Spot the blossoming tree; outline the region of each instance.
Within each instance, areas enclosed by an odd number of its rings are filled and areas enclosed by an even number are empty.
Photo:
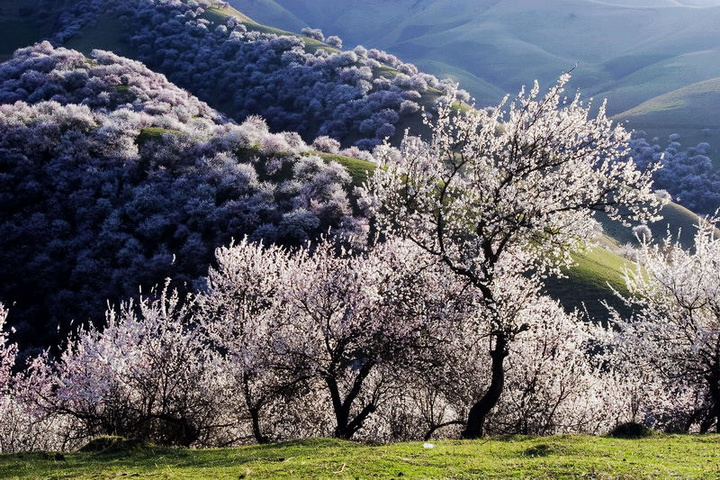
[[[593,118],[578,96],[570,100],[563,96],[563,88],[570,76],[566,74],[542,97],[537,83],[529,93],[522,92],[505,108],[505,103],[488,110],[456,109],[452,99],[440,110],[429,143],[406,135],[399,151],[386,147],[379,150],[379,166],[367,186],[367,200],[374,210],[377,223],[382,231],[401,235],[442,260],[454,274],[463,278],[481,293],[484,322],[490,326],[491,383],[470,410],[463,436],[469,438],[481,437],[486,417],[498,401],[503,390],[505,373],[504,362],[516,337],[529,329],[520,312],[505,308],[498,300],[511,285],[520,285],[519,277],[541,277],[571,263],[570,253],[581,248],[590,240],[594,212],[603,211],[612,218],[639,221],[651,219],[655,214],[657,201],[651,190],[651,171],[641,172],[627,155],[628,132],[606,118],[604,104]],[[523,289],[519,288],[512,295],[523,297]]]
[[[622,328],[619,346],[628,352],[626,358],[636,369],[652,373],[651,379],[660,385],[660,395],[670,399],[663,408],[655,409],[654,416],[660,421],[665,420],[665,429],[686,431],[695,425],[702,431],[708,431],[714,424],[716,431],[720,432],[720,238],[717,221],[702,221],[695,234],[693,250],[684,249],[678,238],[668,235],[662,243],[654,245],[644,243],[640,249],[637,268],[627,274],[626,280],[631,296],[628,300],[636,313],[635,317],[618,322]]]

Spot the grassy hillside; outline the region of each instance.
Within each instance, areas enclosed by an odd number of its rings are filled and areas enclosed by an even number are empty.
[[[611,103],[611,108],[616,112],[626,111],[650,99],[697,82],[711,79],[720,76],[720,49],[715,48],[706,50],[692,52],[668,58],[661,53],[632,55],[616,57],[603,64],[603,68],[612,75],[612,79],[597,92],[602,96],[609,96]]]
[[[317,439],[264,446],[199,450],[156,448],[148,447],[99,453],[43,454],[21,454],[0,456],[0,478],[70,478],[79,479],[116,478],[251,479],[292,478],[296,479],[419,478],[427,479],[526,478],[716,478],[720,467],[718,452],[720,437],[716,435],[700,436],[657,435],[648,438],[629,440],[584,436],[559,436],[543,438],[517,437],[495,438],[482,441],[441,441],[428,448],[417,442],[375,446],[329,439]]]
[[[573,255],[576,264],[572,267],[565,270],[566,278],[551,278],[546,281],[547,290],[550,295],[558,300],[568,309],[575,309],[586,312],[591,319],[599,320],[608,319],[608,309],[602,302],[606,302],[620,311],[624,311],[623,303],[618,299],[613,290],[623,293],[627,291],[624,280],[624,273],[626,269],[631,268],[632,263],[614,252],[601,247],[597,247]]]
[[[675,235],[682,230],[682,241],[686,248],[691,245],[696,226],[698,222],[698,217],[696,214],[684,207],[675,203],[670,203],[663,207],[660,214],[664,218],[654,223],[648,225],[655,239],[663,238],[667,235],[668,231]],[[615,241],[615,246],[619,246],[627,243],[637,243],[631,229],[624,226],[619,222],[612,221],[606,218],[599,217],[605,233]]]
[[[673,132],[681,135],[681,143],[687,146],[695,145],[700,142],[718,143],[720,136],[720,117],[716,114],[720,109],[720,76],[711,79],[693,84],[656,97],[617,115],[617,119],[627,119],[629,127],[641,127],[654,136],[665,137]],[[720,158],[715,154],[715,164],[720,169]]]
[[[288,10],[272,0],[256,0],[252,2],[245,2],[240,10],[241,10],[250,17],[256,18],[256,14],[260,14],[263,18],[263,22],[269,25],[273,25],[288,31],[298,32],[304,27],[308,26],[304,21],[296,16]],[[235,5],[235,1],[229,1],[229,5]]]

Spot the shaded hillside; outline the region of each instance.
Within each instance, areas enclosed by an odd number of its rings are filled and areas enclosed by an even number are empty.
[[[88,54],[95,48],[107,50],[141,61],[154,70],[168,75],[171,81],[188,90],[220,111],[238,121],[255,114],[262,115],[274,131],[290,130],[299,132],[307,142],[325,134],[338,139],[346,146],[356,145],[369,150],[388,136],[397,141],[406,127],[422,128],[420,107],[433,111],[435,101],[451,85],[419,70],[414,66],[376,49],[343,51],[339,42],[328,38],[328,43],[258,24],[243,14],[225,5],[172,0],[128,2],[116,0],[78,0],[65,6],[55,28],[33,29],[29,24],[43,20],[37,8],[27,10],[27,21],[12,17],[9,24],[13,31],[25,32],[25,36],[14,41],[0,37],[0,55],[9,55],[18,44],[28,44],[46,38]]]
[[[7,60],[16,49],[24,47],[53,36],[67,27],[72,23],[71,18],[75,16],[71,11],[73,0],[24,0],[20,3],[16,0],[0,0],[0,62]]]
[[[351,178],[340,165],[308,154],[310,149],[296,133],[271,134],[263,120],[254,116],[237,126],[200,101],[137,62],[98,50],[90,57],[45,43],[18,51],[12,60],[0,65],[0,171],[0,264],[0,301],[13,306],[10,319],[23,346],[55,344],[69,330],[71,322],[101,321],[106,302],[136,294],[140,284],[147,288],[170,278],[189,283],[205,273],[217,247],[244,236],[295,246],[322,233],[341,234],[363,233],[364,221],[353,217],[348,196]]]

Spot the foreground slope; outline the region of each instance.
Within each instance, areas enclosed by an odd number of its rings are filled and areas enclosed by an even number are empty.
[[[0,456],[0,475],[4,478],[40,478],[50,477],[79,478],[154,477],[191,479],[284,478],[308,479],[323,478],[353,479],[358,478],[424,478],[429,479],[468,478],[714,478],[718,470],[717,448],[720,438],[716,435],[700,436],[657,435],[647,438],[630,440],[583,436],[529,437],[509,437],[475,441],[440,441],[427,448],[420,443],[404,443],[374,446],[336,440],[318,439],[263,446],[199,450],[147,447],[113,450],[98,453],[44,454],[21,454]]]

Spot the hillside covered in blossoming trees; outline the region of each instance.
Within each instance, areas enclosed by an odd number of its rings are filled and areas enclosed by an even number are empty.
[[[354,217],[348,194],[352,177],[338,164],[318,158],[296,132],[271,134],[265,120],[254,116],[237,125],[143,65],[108,52],[97,51],[90,57],[45,43],[21,50],[0,68],[2,109],[0,149],[3,153],[1,236],[3,296],[15,304],[20,316],[15,325],[21,338],[32,338],[42,344],[55,343],[56,327],[66,334],[69,320],[90,318],[93,310],[102,310],[107,300],[132,295],[139,285],[153,285],[167,277],[189,283],[206,271],[215,247],[243,237],[296,246],[323,233],[333,235],[361,232],[368,221]]]

